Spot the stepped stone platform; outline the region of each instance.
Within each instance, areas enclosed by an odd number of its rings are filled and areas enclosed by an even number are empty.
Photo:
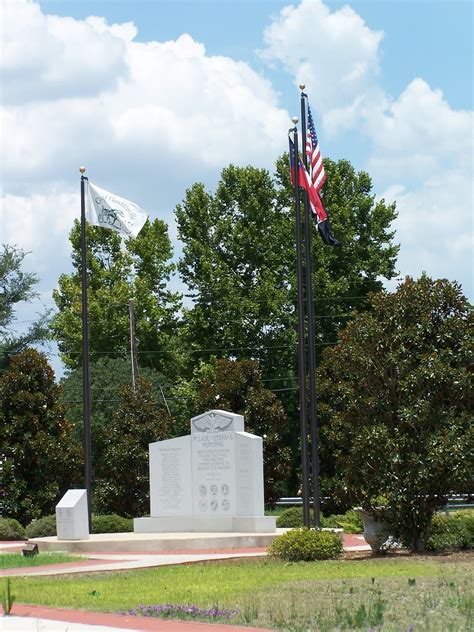
[[[80,540],[58,540],[56,536],[30,539],[29,542],[36,543],[40,552],[50,551],[79,552],[144,552],[210,550],[251,548],[268,547],[276,536],[283,533],[288,529],[278,529],[273,533],[212,532],[204,533],[190,532],[172,533],[131,533],[91,534],[88,539]]]

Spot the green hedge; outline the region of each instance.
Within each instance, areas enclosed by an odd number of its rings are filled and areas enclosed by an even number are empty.
[[[278,517],[276,521],[276,526],[279,528],[298,528],[304,526],[303,513],[303,507],[290,507],[281,513]],[[311,510],[311,522],[313,519],[313,513]]]
[[[321,516],[320,526],[324,528],[343,528],[346,533],[363,533],[363,526],[360,517],[353,509],[344,514],[330,515],[329,517]],[[291,507],[282,512],[277,518],[276,525],[279,528],[298,528],[304,526],[303,511],[303,507]],[[311,509],[310,513],[311,521],[313,520],[313,512]]]
[[[26,534],[28,538],[56,536],[56,518],[55,513],[51,515],[46,516],[33,520],[26,528]]]
[[[0,518],[0,541],[9,541],[22,540],[26,538],[25,530],[22,526],[17,520],[10,518]]]
[[[92,515],[92,533],[114,533],[129,532],[133,531],[133,519],[125,518],[114,514],[108,515]],[[28,538],[56,536],[56,516],[53,514],[32,521],[26,528],[26,534]]]
[[[102,515],[92,516],[92,533],[112,533],[133,532],[133,518],[125,518],[115,514],[111,514],[109,515]]]
[[[440,514],[436,514],[433,518],[430,530],[430,534],[426,546],[426,550],[439,551],[474,548],[474,510],[462,510],[448,515]]]
[[[335,559],[341,555],[343,549],[342,542],[339,536],[333,532],[314,529],[303,528],[299,528],[293,529],[274,539],[268,550],[269,554],[275,557],[289,561],[309,561]]]

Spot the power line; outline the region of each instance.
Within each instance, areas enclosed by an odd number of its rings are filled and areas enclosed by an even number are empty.
[[[91,400],[91,404],[104,403],[121,403],[125,400],[121,399],[100,399],[96,400]],[[275,389],[265,389],[268,391],[276,393],[276,392],[291,391],[298,390],[299,386],[294,386],[296,387],[291,387]],[[194,399],[193,397],[167,397],[167,401],[188,401]],[[60,400],[62,404],[83,404],[82,400]]]

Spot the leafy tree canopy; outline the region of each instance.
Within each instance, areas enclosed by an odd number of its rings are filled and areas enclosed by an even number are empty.
[[[131,361],[121,358],[114,358],[107,355],[100,357],[90,364],[91,421],[92,453],[93,473],[96,478],[101,478],[103,474],[103,468],[107,466],[104,453],[110,432],[113,417],[122,403],[119,393],[120,388],[131,384]],[[67,406],[66,413],[67,419],[74,424],[74,440],[82,446],[83,434],[82,367],[68,371],[61,381],[60,401]],[[159,373],[148,367],[141,367],[138,374],[150,383],[154,399],[161,405],[166,405],[163,399],[167,384],[163,377]]]
[[[207,192],[202,184],[197,183],[187,191],[184,201],[176,209],[179,236],[184,245],[178,268],[193,297],[193,305],[185,313],[186,337],[197,358],[199,349],[210,349],[200,354],[200,358],[219,357],[254,358],[260,360],[265,376],[284,377],[294,373],[295,333],[295,260],[293,194],[290,182],[287,155],[277,160],[275,177],[260,168],[230,166],[224,169],[214,194]],[[391,278],[395,273],[395,261],[398,247],[393,245],[390,225],[396,215],[394,205],[387,205],[383,200],[375,202],[370,176],[363,172],[356,173],[349,162],[325,160],[327,182],[325,186],[324,201],[332,220],[334,234],[341,240],[342,246],[336,249],[325,246],[315,234],[313,252],[318,341],[321,346],[334,341],[338,330],[344,324],[353,308],[364,304],[369,291],[381,289],[380,276]]]
[[[182,279],[189,286],[192,303],[184,312],[183,338],[190,347],[188,376],[201,359],[207,363],[211,357],[258,360],[268,388],[276,391],[287,412],[289,430],[283,441],[291,448],[293,463],[293,493],[297,492],[296,471],[299,466],[297,421],[296,374],[296,265],[293,190],[290,182],[288,156],[284,155],[277,162],[274,177],[261,168],[230,166],[224,169],[214,193],[206,191],[204,185],[197,183],[187,190],[184,200],[176,209],[179,236],[183,243],[182,256],[178,264]],[[355,310],[367,308],[369,292],[382,289],[381,276],[389,279],[394,276],[398,246],[394,245],[391,223],[396,216],[395,205],[375,200],[370,177],[366,172],[356,172],[349,162],[325,160],[327,178],[324,190],[324,203],[331,219],[334,233],[343,244],[338,248],[326,247],[314,230],[312,257],[316,323],[316,343],[318,362],[321,350],[337,341],[339,331],[348,321]]]
[[[14,335],[12,326],[15,319],[15,306],[24,301],[28,302],[35,299],[38,295],[34,288],[38,281],[37,275],[33,273],[27,273],[22,270],[23,261],[26,255],[24,251],[15,247],[3,244],[0,254],[0,366],[6,367],[11,355],[22,352],[30,345],[43,342],[49,338],[48,321],[48,314],[46,313],[39,317],[37,321],[32,324],[23,335]]]
[[[97,479],[94,496],[94,506],[96,511],[103,514],[114,513],[128,517],[137,517],[149,514],[149,443],[171,437],[173,433],[173,421],[164,408],[159,407],[152,394],[151,384],[141,377],[135,390],[129,385],[119,388],[121,403],[104,435],[104,462],[101,469],[101,475]]]
[[[92,361],[101,356],[121,357],[128,355],[130,333],[128,300],[134,300],[139,365],[152,367],[168,374],[176,374],[179,358],[179,351],[175,341],[176,314],[180,304],[178,296],[170,291],[167,285],[174,268],[170,262],[172,251],[166,224],[160,220],[148,220],[136,239],[127,240],[124,250],[118,233],[99,227],[87,226],[88,249],[87,254],[88,288],[88,306],[90,322],[90,348]],[[82,301],[80,268],[81,264],[80,224],[76,221],[70,235],[74,273],[60,276],[58,288],[53,295],[59,311],[52,320],[52,328],[60,349],[62,359],[69,368],[81,366],[82,332],[81,327]]]
[[[43,514],[53,513],[56,504],[67,489],[78,482],[78,467],[80,452],[71,437],[72,427],[64,418],[64,407],[58,401],[60,387],[55,383],[53,371],[43,355],[34,350],[30,349],[12,357],[10,364],[0,377],[0,459],[2,466],[2,495],[3,509],[6,515],[16,519],[24,525]]]
[[[466,490],[472,481],[474,447],[472,425],[472,357],[471,344],[473,329],[472,312],[458,285],[444,280],[433,280],[424,275],[417,281],[408,277],[394,293],[383,292],[373,295],[371,311],[357,315],[341,334],[339,345],[326,351],[319,373],[320,408],[323,425],[321,435],[326,451],[335,453],[335,475],[339,476],[341,493],[347,495],[350,501],[370,510],[383,499],[394,509],[394,525],[399,537],[415,551],[423,548],[433,513],[448,493]]]

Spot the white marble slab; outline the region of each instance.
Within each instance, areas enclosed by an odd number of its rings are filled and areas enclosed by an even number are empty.
[[[83,540],[89,538],[87,491],[82,489],[69,489],[56,506],[56,514],[57,536],[58,540]]]

